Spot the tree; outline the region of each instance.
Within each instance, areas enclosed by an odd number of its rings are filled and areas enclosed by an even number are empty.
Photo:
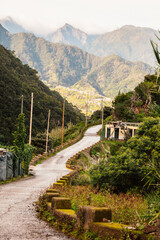
[[[33,149],[33,147],[27,144],[25,144],[26,133],[25,126],[25,116],[22,112],[21,114],[19,114],[17,121],[17,129],[13,134],[14,139],[13,142],[13,150],[12,148],[14,155],[14,171],[18,168],[18,174],[28,174],[28,170],[30,161],[32,157]],[[20,170],[23,169],[23,171]],[[17,165],[18,162],[18,166]]]
[[[13,134],[14,139],[13,141],[13,145],[19,148],[20,149],[22,150],[20,151],[24,151],[25,140],[26,136],[25,121],[25,117],[24,113],[20,113],[22,114],[19,114],[17,121],[17,129]]]

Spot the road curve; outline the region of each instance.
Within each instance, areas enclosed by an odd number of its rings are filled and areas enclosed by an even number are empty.
[[[0,186],[0,239],[3,240],[48,240],[52,239],[55,240],[65,240],[70,239],[49,226],[45,222],[40,220],[36,218],[36,213],[34,208],[33,203],[38,200],[39,195],[43,193],[45,190],[47,188],[63,175],[67,174],[69,171],[65,166],[66,161],[72,156],[76,153],[92,145],[100,140],[100,137],[95,133],[102,127],[100,125],[89,128],[86,132],[82,140],[58,153],[54,156],[46,160],[41,164],[34,167],[35,176],[27,179],[25,179]]]

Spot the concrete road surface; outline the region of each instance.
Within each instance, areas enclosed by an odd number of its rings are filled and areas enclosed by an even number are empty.
[[[45,240],[43,239],[63,240],[70,239],[49,226],[45,222],[40,220],[36,218],[36,213],[34,208],[33,203],[38,200],[39,195],[43,193],[45,190],[47,188],[63,175],[67,174],[69,171],[65,166],[66,161],[72,156],[79,151],[84,149],[99,141],[100,137],[95,134],[101,128],[101,124],[90,128],[87,130],[83,139],[77,143],[51,157],[33,168],[35,175],[34,177],[29,178],[3,185],[0,185],[0,240],[23,240],[27,239],[32,240]]]

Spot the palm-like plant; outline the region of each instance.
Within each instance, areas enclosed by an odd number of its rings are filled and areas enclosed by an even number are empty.
[[[156,69],[157,77],[156,85],[158,80],[158,79],[160,75],[160,55],[159,48],[158,44],[151,40],[151,42],[150,40],[153,50],[153,51],[157,61],[157,65],[158,65]],[[160,42],[160,39],[155,33],[155,35]]]

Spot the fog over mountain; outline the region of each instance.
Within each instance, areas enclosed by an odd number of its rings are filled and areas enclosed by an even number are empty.
[[[8,17],[1,19],[0,20],[0,24],[7,30],[11,33],[15,33],[24,32],[28,31],[24,28],[13,19],[12,18],[8,16]]]

